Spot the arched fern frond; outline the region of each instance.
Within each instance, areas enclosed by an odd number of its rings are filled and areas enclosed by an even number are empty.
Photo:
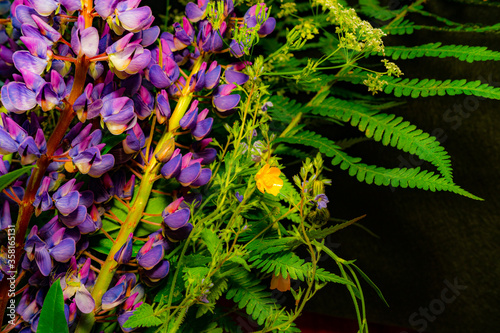
[[[277,138],[278,141],[287,142],[293,144],[301,144],[317,148],[322,153],[329,157],[333,157],[332,164],[337,165],[343,170],[347,170],[351,176],[355,176],[359,181],[379,185],[407,188],[416,188],[434,191],[448,191],[471,198],[481,200],[481,199],[464,190],[449,180],[442,177],[438,174],[417,168],[398,168],[388,169],[372,165],[361,163],[361,158],[351,157],[341,150],[334,142],[323,137],[313,132],[305,131],[296,134],[292,137]]]

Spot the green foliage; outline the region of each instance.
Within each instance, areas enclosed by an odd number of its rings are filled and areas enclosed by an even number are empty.
[[[38,326],[38,332],[49,333],[60,333],[69,332],[64,309],[64,301],[63,292],[61,288],[60,280],[59,278],[53,282],[45,298],[40,315]]]
[[[393,60],[404,59],[411,59],[425,57],[436,57],[440,58],[451,57],[457,58],[461,61],[466,61],[469,63],[476,61],[487,61],[492,60],[496,61],[500,60],[500,52],[491,50],[486,47],[482,46],[454,45],[443,45],[439,42],[431,43],[415,46],[385,46],[385,56],[390,56]]]
[[[0,176],[0,191],[2,191],[6,188],[13,182],[20,177],[25,174],[28,174],[34,166],[26,166],[8,173],[4,175]]]
[[[125,322],[124,327],[151,327],[160,325],[162,322],[155,314],[152,306],[146,303],[143,303],[136,309],[131,317]]]
[[[273,316],[277,309],[275,302],[270,293],[266,291],[267,287],[261,284],[261,281],[245,271],[239,271],[238,273],[230,276],[230,286],[226,295],[226,298],[231,299],[238,304],[239,309],[246,309],[247,314],[249,315],[260,325],[264,324],[265,320],[269,317]]]

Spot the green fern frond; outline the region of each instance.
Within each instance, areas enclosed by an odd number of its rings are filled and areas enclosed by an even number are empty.
[[[275,302],[270,293],[266,291],[267,287],[260,284],[261,281],[245,271],[240,271],[239,274],[230,275],[230,288],[226,295],[226,299],[232,299],[238,306],[241,309],[245,308],[248,315],[250,315],[260,326],[265,322],[266,318],[273,316],[277,309]]]
[[[297,279],[301,281],[305,281],[308,278],[312,271],[312,263],[304,263],[304,259],[302,259],[292,252],[281,252],[269,255],[251,258],[250,261],[253,261],[252,266],[264,273],[274,273],[274,275],[278,275],[285,276],[289,275],[291,279]],[[315,278],[316,281],[327,282],[332,282],[350,285],[354,287],[352,282],[333,273],[327,271],[321,268],[317,268]]]
[[[471,46],[465,45],[443,45],[439,42],[435,43],[431,43],[417,46],[385,46],[385,55],[391,57],[395,60],[400,59],[412,59],[420,57],[437,57],[441,58],[450,57],[454,57],[462,61],[466,61],[470,63],[478,61],[500,60],[500,52],[490,50],[486,47]]]
[[[258,242],[252,242],[247,244],[246,248],[249,252],[250,256],[250,260],[252,261],[261,256],[265,254],[270,254],[284,251],[290,249],[290,244],[292,244],[295,238],[289,237],[283,237],[281,238],[269,238],[263,239]]]
[[[500,88],[491,86],[478,80],[474,81],[468,81],[464,79],[460,80],[449,80],[419,79],[415,78],[410,80],[409,78],[401,79],[403,78],[389,77],[385,76],[381,78],[389,83],[384,87],[384,92],[388,94],[393,93],[396,97],[407,96],[411,96],[412,98],[433,96],[436,95],[442,96],[447,95],[454,95],[463,94],[494,99],[500,99]]]
[[[359,130],[364,132],[368,138],[372,138],[376,141],[381,141],[384,146],[389,145],[408,153],[418,155],[420,159],[430,162],[435,166],[445,179],[452,180],[452,171],[450,157],[436,138],[418,129],[407,121],[403,121],[403,117],[397,117],[392,114],[379,113],[375,110],[371,110],[357,103],[334,98],[329,98],[319,105],[312,109],[312,114],[319,114],[326,117],[334,117],[348,123],[349,121],[352,126],[357,126]]]
[[[335,141],[336,145],[338,145],[343,150],[351,147],[357,144],[363,142],[371,140],[369,139],[371,138],[363,137],[358,137],[356,138],[349,138]]]
[[[300,160],[302,160],[308,157],[309,157],[309,155],[299,149],[287,147],[282,145],[276,148],[274,152],[277,155],[286,155],[294,157]]]
[[[359,0],[359,5],[360,7],[358,11],[359,12],[372,18],[380,20],[385,21],[392,19],[402,12],[402,11],[406,6],[400,9],[396,10],[389,10],[387,7],[381,6],[379,0]]]
[[[402,169],[397,168],[391,169],[360,163],[361,158],[351,157],[344,152],[332,141],[320,136],[313,132],[305,131],[295,135],[293,138],[289,137],[279,138],[276,140],[287,142],[293,144],[301,144],[317,148],[322,153],[329,157],[333,157],[332,164],[339,165],[342,170],[348,170],[351,176],[355,176],[359,181],[371,184],[406,188],[407,187],[435,191],[448,191],[471,198],[481,200],[479,198],[462,189],[452,182],[432,172],[425,171],[420,171],[420,168]]]

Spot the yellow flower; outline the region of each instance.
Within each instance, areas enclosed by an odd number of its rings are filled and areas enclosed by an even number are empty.
[[[283,180],[279,178],[281,171],[276,167],[272,167],[271,168],[269,164],[265,164],[258,172],[255,177],[256,179],[258,189],[263,193],[268,192],[276,197],[280,190],[283,185]]]

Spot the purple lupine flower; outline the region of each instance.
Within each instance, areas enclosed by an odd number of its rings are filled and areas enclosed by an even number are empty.
[[[206,8],[208,4],[209,0],[197,0],[197,4],[190,2],[187,4],[185,10],[186,16],[190,21],[194,23],[199,21],[205,18],[206,14]]]
[[[44,177],[35,197],[33,204],[35,208],[35,215],[37,216],[41,214],[41,212],[49,210],[53,206],[53,202],[51,197],[48,192],[50,188],[53,180],[49,177]]]
[[[160,38],[160,42],[162,46],[161,53],[158,47],[153,51],[151,57],[153,60],[148,72],[148,78],[151,83],[156,87],[160,89],[165,88],[172,86],[174,82],[178,80],[180,73],[178,65],[174,59],[173,54],[170,48],[168,41],[164,37],[164,33]]]
[[[161,91],[157,94],[155,106],[155,111],[158,123],[161,124],[165,123],[169,118],[171,114],[171,110],[170,106],[167,92],[164,90],[159,90]]]
[[[243,195],[240,195],[238,191],[236,191],[235,196],[240,203],[243,201],[244,197]]]
[[[217,156],[217,152],[216,149],[212,148],[207,148],[208,144],[213,141],[212,140],[211,138],[207,138],[202,140],[198,142],[195,142],[192,144],[193,156],[194,159],[198,159],[202,165],[206,165],[210,164],[215,160]]]
[[[328,197],[324,194],[323,193],[315,196],[314,201],[316,201],[318,205],[317,206],[318,211],[320,209],[327,208],[327,204],[329,203]]]
[[[75,0],[61,0],[57,1],[53,0],[30,0],[30,3],[33,7],[40,15],[44,16],[48,16],[54,12],[58,8],[59,4],[64,6],[68,12],[73,12],[73,11],[81,9],[81,1]]]
[[[229,46],[230,52],[232,55],[238,58],[244,55],[245,53],[245,45],[241,42],[235,41],[237,40],[232,40]]]
[[[176,149],[173,153],[168,162],[163,166],[161,170],[161,174],[167,179],[178,176],[180,172],[182,163],[182,156],[180,153],[180,149]]]
[[[193,228],[192,224],[188,222],[190,217],[190,208],[183,208],[179,209],[181,203],[184,199],[182,196],[174,201],[166,207],[162,214],[163,218],[163,222],[162,225],[164,234],[169,240],[175,242],[187,238]]]
[[[272,102],[270,101],[266,101],[268,102],[265,102],[261,108],[261,110],[265,112],[267,111],[269,107],[273,107],[274,106]]]
[[[115,254],[114,256],[114,260],[119,264],[124,264],[128,263],[131,259],[132,255],[132,248],[133,244],[132,241],[133,237],[133,233],[130,233],[127,239],[127,240],[122,246]]]
[[[134,34],[133,33],[129,33],[113,44],[106,49],[106,53],[108,54],[110,66],[121,79],[125,78],[130,74],[134,74],[145,68],[149,64],[151,55],[150,51],[146,49],[140,44],[140,40],[131,41]]]
[[[135,274],[131,273],[124,273],[120,278],[115,285],[115,286],[106,291],[102,298],[102,310],[108,310],[114,308],[119,305],[126,301],[128,297],[134,289],[133,289],[136,285],[137,280]]]
[[[183,17],[182,26],[179,22],[174,23],[174,31],[175,31],[173,39],[175,49],[172,49],[172,51],[178,51],[183,49],[190,45],[194,42],[194,34],[195,32],[191,24],[187,18]]]
[[[141,120],[143,120],[150,116],[154,106],[155,101],[153,96],[149,90],[145,86],[141,86],[136,94],[133,94],[133,99],[137,116]]]
[[[131,32],[137,32],[148,29],[154,21],[151,10],[148,6],[138,7],[140,1],[134,0],[117,1],[109,0],[95,0],[95,10],[101,17],[107,21],[113,31],[118,35],[122,35],[125,30]]]
[[[127,97],[119,97],[117,98],[109,99],[105,101],[101,110],[101,114],[102,118],[108,129],[113,135],[118,135],[131,128],[136,124],[137,120],[137,116],[134,110],[134,105],[133,100]]]
[[[227,82],[232,83],[238,85],[242,85],[248,81],[249,77],[248,75],[241,72],[246,66],[251,65],[251,62],[245,61],[229,65],[226,69],[224,74]]]
[[[179,122],[180,127],[185,130],[188,129],[194,129],[196,125],[196,121],[198,116],[198,107],[197,109],[198,104],[198,100],[194,100],[191,105],[190,108],[181,119]]]
[[[218,62],[214,61],[213,61],[207,71],[205,75],[205,88],[210,90],[212,89],[219,83],[221,71],[221,66],[216,63]]]
[[[145,136],[143,130],[138,123],[126,132],[127,136],[122,142],[123,149],[126,154],[132,154],[140,151],[145,145]]]
[[[203,111],[199,113],[196,122],[195,127],[191,132],[192,136],[198,141],[202,140],[205,137],[209,134],[212,128],[213,122],[213,118],[206,118],[207,115],[209,111],[208,109],[204,109]]]
[[[92,27],[89,27],[85,29],[73,29],[71,35],[71,44],[73,52],[78,56],[80,56],[83,54],[88,57],[93,57],[97,55],[99,42],[99,34],[96,28]]]
[[[276,21],[273,17],[269,17],[268,9],[265,3],[261,3],[253,6],[245,13],[244,18],[245,22],[248,28],[252,28],[258,25],[260,26],[258,33],[260,37],[264,37],[273,32],[276,25]]]
[[[192,183],[195,182],[200,175],[202,169],[201,166],[201,160],[195,160],[191,159],[193,154],[191,152],[184,155],[182,159],[181,170],[179,174],[176,178],[182,186],[188,186]]]
[[[213,100],[213,104],[218,111],[223,115],[226,116],[234,113],[234,109],[239,103],[241,99],[241,96],[237,94],[230,94],[237,86],[231,83],[229,84],[220,85],[216,90],[214,94]]]
[[[95,306],[95,302],[87,288],[86,285],[87,280],[91,278],[92,275],[90,269],[91,260],[88,257],[82,265],[77,265],[75,257],[72,257],[68,272],[63,279],[60,280],[63,291],[63,295],[65,300],[69,299],[73,297],[77,307],[83,313],[89,313],[93,311]]]

